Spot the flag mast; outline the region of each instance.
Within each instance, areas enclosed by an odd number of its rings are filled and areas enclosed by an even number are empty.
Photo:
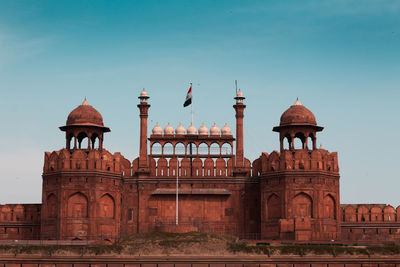
[[[192,89],[192,93],[191,108],[191,123],[193,126],[193,90],[192,83],[190,83],[190,88]]]
[[[179,162],[178,157],[176,157],[177,161],[177,168],[176,172],[177,170],[176,177],[176,225],[178,225],[178,219],[179,203],[179,198],[178,193],[179,187],[178,189],[179,180],[178,182],[179,170]]]

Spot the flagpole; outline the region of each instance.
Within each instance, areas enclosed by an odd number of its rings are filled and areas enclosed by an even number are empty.
[[[179,202],[178,191],[179,190],[178,187],[179,180],[178,182],[179,170],[179,162],[178,157],[176,157],[177,161],[177,166],[176,183],[176,225],[178,225],[178,213],[179,207],[178,200]]]
[[[192,90],[190,91],[192,91],[192,95],[191,108],[191,123],[194,127],[193,122],[193,90],[192,83],[190,83],[190,86]]]

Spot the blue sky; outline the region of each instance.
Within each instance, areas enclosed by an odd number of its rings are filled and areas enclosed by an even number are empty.
[[[163,128],[169,121],[175,128],[181,121],[186,128],[190,121],[190,110],[182,107],[189,82],[193,82],[195,121],[197,128],[203,121],[209,127],[215,122],[221,127],[226,121],[234,129],[234,79],[238,80],[239,86],[246,97],[245,126],[245,154],[252,161],[264,151],[270,152],[279,148],[278,135],[272,132],[272,127],[278,124],[280,116],[297,98],[317,116],[317,122],[326,128],[318,137],[318,144],[322,143],[324,148],[339,153],[342,203],[379,203],[400,204],[398,164],[400,113],[400,2],[387,0],[275,1],[0,1],[0,203],[41,202],[41,176],[44,152],[60,149],[65,145],[63,133],[57,127],[64,125],[69,112],[82,102],[84,97],[103,114],[104,121],[113,131],[105,136],[105,147],[112,152],[120,151],[131,161],[137,156],[139,127],[137,97],[143,87],[149,92],[151,105],[149,121],[149,131],[157,121]]]

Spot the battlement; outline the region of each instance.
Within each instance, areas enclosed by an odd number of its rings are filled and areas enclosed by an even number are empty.
[[[400,222],[400,205],[395,209],[393,206],[384,204],[341,204],[340,207],[342,215],[342,222],[347,223],[377,223],[386,222],[391,223],[396,222]]]
[[[23,223],[40,223],[40,216],[41,204],[5,204],[0,206],[0,223],[16,223],[14,222]]]
[[[112,154],[104,149],[101,151],[93,149],[83,150],[82,149],[72,150],[62,149],[58,151],[45,152],[43,174],[49,174],[60,171],[101,171],[108,172],[125,176],[131,176],[131,163],[119,153]]]
[[[150,175],[154,177],[176,177],[178,172],[178,177],[229,177],[233,175],[234,163],[234,157],[226,158],[218,157],[220,158],[201,158],[193,156],[192,163],[189,157],[181,159],[175,158],[164,158],[166,157],[157,158],[149,156],[150,164]],[[251,162],[247,159],[245,159],[244,170],[248,177],[251,176]],[[132,172],[135,173],[138,169],[138,158],[133,161],[132,168]]]
[[[259,175],[266,173],[278,171],[297,170],[303,170],[322,171],[331,172],[336,174],[339,172],[337,152],[329,152],[324,149],[306,150],[308,149],[300,149],[296,150],[283,150],[282,152],[274,151],[270,154],[263,152],[259,158],[253,162],[253,175],[257,174]]]

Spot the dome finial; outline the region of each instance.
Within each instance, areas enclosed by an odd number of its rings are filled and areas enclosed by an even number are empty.
[[[84,99],[84,100],[81,105],[86,106],[90,105],[89,104],[87,100],[86,95]]]
[[[300,102],[298,96],[294,104],[294,106],[302,106],[302,103]]]

